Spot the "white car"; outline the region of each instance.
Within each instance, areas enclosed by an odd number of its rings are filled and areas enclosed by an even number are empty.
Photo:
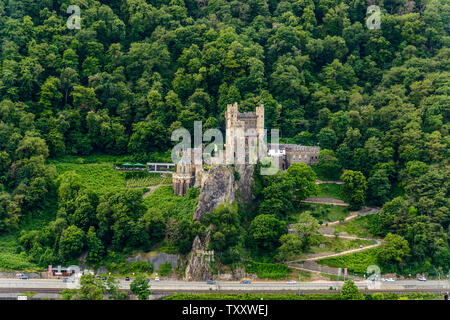
[[[160,281],[160,278],[159,277],[155,277],[154,281]]]
[[[294,280],[290,280],[286,282],[289,284],[293,284],[298,283]]]
[[[386,281],[393,282],[396,280],[393,278],[387,278]]]
[[[419,277],[418,280],[421,281],[425,281],[428,280],[424,277]]]

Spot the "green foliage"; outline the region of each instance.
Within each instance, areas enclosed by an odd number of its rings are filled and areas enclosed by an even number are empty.
[[[57,163],[56,168],[59,175],[68,171],[72,171],[79,175],[82,181],[83,186],[97,193],[102,194],[114,191],[124,190],[126,185],[124,173],[119,171],[114,170],[111,164],[104,163],[100,164],[87,164],[65,163]]]
[[[150,208],[161,211],[165,216],[175,217],[180,216],[187,217],[191,217],[194,211],[197,204],[197,197],[192,198],[188,196],[184,197],[175,195],[173,192],[173,186],[161,186],[151,194],[143,200],[143,204],[148,208]]]
[[[126,180],[126,186],[129,188],[140,188],[159,185],[160,184],[171,184],[172,180],[171,176],[163,177],[162,175],[158,174],[151,174],[150,176],[138,178],[130,178]]]
[[[340,179],[345,183],[342,186],[342,193],[345,199],[349,202],[351,210],[356,210],[360,208],[365,202],[365,194],[367,186],[366,180],[363,174],[360,172],[349,170],[345,170]]]
[[[158,270],[158,273],[162,276],[166,276],[172,273],[172,267],[170,262],[166,262],[162,264],[161,265]]]
[[[297,223],[293,225],[294,232],[299,238],[302,242],[302,247],[305,252],[309,247],[317,242],[319,233],[319,226],[318,222],[315,218],[311,216],[310,212],[306,211],[299,216]]]
[[[105,295],[107,291],[107,288],[105,284],[102,280],[96,278],[92,275],[82,275],[80,281],[80,289],[75,289],[75,294],[67,293],[67,292],[62,296],[66,299],[75,300],[103,300]]]
[[[135,273],[144,273],[151,274],[153,271],[153,265],[145,261],[134,261],[136,262],[131,262],[130,265],[129,269],[131,270]]]
[[[305,204],[303,209],[310,211],[312,216],[317,219],[320,224],[324,226],[328,222],[338,221],[344,219],[348,216],[349,212],[347,207],[341,206],[322,204]]]
[[[78,257],[81,253],[84,246],[85,240],[85,236],[84,232],[75,226],[71,225],[61,234],[61,238],[59,244],[60,248],[59,253],[64,260],[68,260]]]
[[[177,293],[165,297],[164,300],[262,300],[260,299],[267,300],[339,300],[343,299],[341,294],[333,293],[313,293],[307,294],[303,293],[298,295],[293,293],[196,293],[198,294],[190,293]],[[415,293],[400,294],[390,293],[385,294],[381,293],[374,293],[370,295],[373,300],[400,300],[404,299],[409,300],[441,300],[443,296],[430,293],[426,293],[419,292]]]
[[[17,250],[19,245],[16,237],[11,235],[9,236],[4,236],[0,237],[0,270],[21,270],[34,271],[40,269],[35,263],[33,263],[27,253],[23,251],[18,253]]]
[[[380,264],[386,269],[393,269],[399,264],[403,262],[405,258],[409,255],[410,249],[407,240],[402,239],[402,237],[394,234],[388,233],[384,240],[383,244],[379,248],[377,254],[377,259]]]
[[[372,248],[362,251],[348,254],[340,256],[322,259],[317,261],[320,265],[321,264],[329,266],[334,267],[348,268],[348,272],[355,273],[361,275],[365,274],[368,266],[373,265],[377,265],[377,256],[378,248]]]
[[[148,297],[151,293],[150,287],[146,278],[142,276],[137,276],[135,280],[130,284],[130,289],[133,294],[137,296],[139,300],[148,300]]]
[[[342,185],[331,183],[322,183],[318,185],[318,191],[317,196],[322,197],[331,197],[337,199],[343,200],[342,189]]]
[[[212,231],[211,236],[213,249],[219,251],[224,251],[230,247],[234,246],[238,243],[242,233],[239,217],[236,206],[226,206],[221,204],[211,212],[207,212],[203,217],[202,221],[205,226],[211,226]]]
[[[281,279],[285,279],[288,275],[288,266],[283,264],[265,263],[252,261],[248,261],[245,265],[245,269],[247,273],[252,273],[257,274],[259,278],[266,278],[274,280]]]
[[[331,180],[335,180],[339,178],[341,169],[341,166],[338,159],[335,157],[335,153],[331,150],[324,149],[320,151],[318,158],[318,162],[316,166],[319,176],[325,179]]]
[[[278,246],[280,237],[285,231],[285,223],[279,220],[273,215],[267,215],[263,214],[257,216],[251,223],[249,229],[249,236],[251,240],[255,245],[259,249],[267,252],[271,252],[274,248]]]
[[[362,295],[359,291],[358,287],[356,286],[352,280],[347,280],[342,287],[340,293],[343,299],[346,300],[362,300]]]
[[[58,259],[61,232],[73,225],[86,233],[92,227],[105,248],[111,246],[149,247],[161,241],[162,225],[170,219],[176,219],[176,226],[169,230],[168,245],[188,252],[194,234],[201,233],[202,225],[192,223],[191,216],[197,196],[195,190],[183,201],[161,191],[161,204],[150,195],[144,202],[154,209],[141,222],[144,213],[139,204],[136,216],[126,203],[129,199],[102,199],[98,217],[96,196],[122,192],[126,186],[123,174],[94,163],[56,163],[57,174],[74,170],[81,178],[84,187],[56,197],[54,157],[67,156],[81,157],[100,152],[115,156],[133,153],[126,158],[138,161],[170,162],[170,132],[182,126],[192,131],[194,120],[204,120],[204,128],[223,127],[226,104],[238,102],[242,112],[253,111],[255,105],[264,104],[266,128],[280,128],[284,141],[319,146],[323,149],[317,169],[322,175],[335,176],[342,168],[350,172],[342,193],[354,210],[365,204],[385,206],[374,228],[378,234],[396,233],[407,240],[411,250],[405,265],[416,269],[449,266],[448,127],[449,50],[448,45],[448,0],[416,1],[415,7],[404,1],[383,1],[383,27],[375,32],[365,27],[367,7],[360,1],[278,1],[245,3],[239,6],[230,1],[213,1],[201,6],[194,2],[126,0],[121,1],[89,1],[83,4],[83,30],[69,30],[63,25],[67,17],[54,1],[3,1],[0,7],[0,34],[2,41],[0,78],[0,233],[14,233],[26,228],[22,244],[31,257],[43,264]],[[314,193],[308,170],[295,168],[290,173],[257,181],[256,200],[241,221],[246,228],[257,215],[275,215],[277,219],[289,221],[300,200]],[[33,232],[25,227],[40,212],[52,212],[52,226],[47,223]],[[136,181],[130,184],[141,187],[151,181]],[[183,239],[172,236],[182,231]],[[58,221],[52,207],[58,208]],[[91,246],[98,249],[92,236]],[[243,248],[232,247],[235,253]]]

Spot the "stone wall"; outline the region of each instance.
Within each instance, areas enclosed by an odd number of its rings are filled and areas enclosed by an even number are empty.
[[[172,268],[174,268],[177,266],[179,259],[179,255],[170,254],[164,253],[159,253],[154,257],[144,258],[140,255],[142,254],[137,254],[136,256],[125,259],[130,262],[141,261],[145,261],[152,264],[155,271],[157,271],[162,264],[168,262],[172,263],[171,264]]]

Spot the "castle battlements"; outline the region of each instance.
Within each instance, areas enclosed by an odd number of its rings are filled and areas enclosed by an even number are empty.
[[[292,163],[303,163],[310,165],[317,163],[320,147],[316,146],[305,146],[293,144],[269,144],[266,146],[263,142],[265,137],[264,120],[264,105],[257,106],[254,112],[250,112],[240,113],[238,109],[238,103],[228,105],[225,114],[226,130],[225,153],[225,164],[252,164],[266,156],[270,156],[273,159],[277,158],[279,170],[286,170]],[[181,161],[177,166],[176,172],[173,176],[173,186],[175,194],[180,195],[185,195],[188,188],[201,186],[205,173],[202,165]],[[189,149],[192,155],[191,160],[195,152],[194,149]],[[197,151],[202,155],[202,150]]]

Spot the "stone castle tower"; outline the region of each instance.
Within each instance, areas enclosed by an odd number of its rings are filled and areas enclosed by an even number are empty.
[[[198,152],[200,152],[200,157],[201,157],[202,148],[197,148],[193,149],[191,148],[186,151],[190,154],[190,158],[183,157],[176,165],[176,172],[173,174],[172,179],[173,189],[175,194],[183,196],[186,195],[187,190],[192,187],[196,187],[200,186],[201,180],[201,175],[203,171],[203,167],[202,164],[195,161],[195,157],[199,157]]]
[[[240,113],[238,110],[238,104],[234,103],[233,105],[229,104],[225,113],[226,129],[226,141],[225,145],[226,157],[226,164],[243,164],[256,163],[264,152],[261,148],[263,147],[261,143],[264,138],[264,105],[257,106],[255,112]]]
[[[220,166],[222,164],[228,165],[233,164],[238,166],[242,165],[255,164],[264,157],[268,156],[278,165],[278,169],[285,170],[293,163],[304,163],[308,165],[317,164],[320,150],[319,146],[306,146],[291,144],[266,144],[265,139],[264,116],[264,105],[257,106],[255,112],[250,112],[240,113],[238,110],[238,103],[228,105],[225,115],[226,127],[225,156],[221,163],[215,164]],[[205,172],[202,164],[203,144],[202,147],[188,150],[187,154],[192,156],[184,158],[176,165],[176,171],[173,175],[173,187],[175,195],[185,195],[188,189],[192,187],[203,187],[202,182],[208,175],[207,168]]]

